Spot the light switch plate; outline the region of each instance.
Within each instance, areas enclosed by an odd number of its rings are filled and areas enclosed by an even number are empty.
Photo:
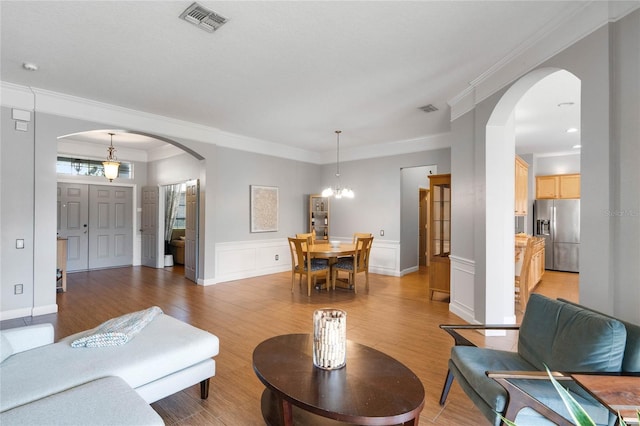
[[[16,249],[24,249],[24,239],[16,239]]]

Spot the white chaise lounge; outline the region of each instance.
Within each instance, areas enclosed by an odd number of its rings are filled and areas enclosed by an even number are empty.
[[[215,375],[215,362],[212,358],[219,353],[219,340],[215,335],[192,326],[162,313],[152,321],[129,342],[120,346],[92,348],[72,348],[70,343],[88,332],[71,335],[53,344],[53,327],[47,324],[0,331],[2,356],[0,367],[0,424],[35,424],[43,413],[48,414],[49,424],[74,424],[73,419],[83,419],[82,424],[164,424],[148,404],[196,384],[201,383],[201,398],[206,399],[208,395],[209,379]],[[108,410],[116,395],[123,395],[123,388],[135,390],[134,397],[124,398],[117,410]],[[51,407],[60,406],[62,402],[65,408],[54,412],[63,418],[52,417]],[[106,412],[112,413],[113,418],[104,418]]]

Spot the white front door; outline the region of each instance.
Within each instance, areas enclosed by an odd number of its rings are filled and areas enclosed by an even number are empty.
[[[131,265],[133,261],[133,231],[132,227],[133,213],[132,207],[133,199],[132,187],[123,187],[66,183],[58,183],[57,194],[57,205],[58,237],[67,238],[67,271],[70,272],[112,267]]]
[[[88,245],[89,241],[88,226],[89,221],[88,214],[89,209],[88,204],[88,185],[84,184],[58,183],[57,190],[57,230],[59,238],[67,238],[67,272],[87,270],[89,268],[88,263]]]
[[[132,265],[133,258],[132,201],[132,187],[103,186],[99,185],[89,185],[89,269],[94,269]]]

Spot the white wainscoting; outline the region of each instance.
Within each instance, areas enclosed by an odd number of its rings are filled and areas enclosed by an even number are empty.
[[[401,276],[400,265],[400,245],[399,241],[377,240],[374,238],[370,256],[369,272],[384,275],[397,276],[395,277]]]
[[[270,240],[244,241],[219,243],[215,245],[215,263],[216,279],[202,284],[207,285],[281,272],[291,270],[291,257],[287,239],[274,239]],[[369,268],[369,272],[385,275],[400,276],[399,263],[400,244],[396,241],[378,241],[374,239]],[[351,242],[351,239],[335,238],[345,242]]]
[[[217,243],[215,247],[215,264],[216,278],[213,284],[223,282],[281,272],[291,269],[291,257],[287,239],[267,240]]]
[[[462,318],[466,321],[472,323],[476,323],[475,316],[474,303],[475,297],[474,285],[475,275],[475,261],[454,256],[450,256],[451,270],[451,290],[449,310]]]

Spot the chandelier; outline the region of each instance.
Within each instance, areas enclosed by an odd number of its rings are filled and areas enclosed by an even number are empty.
[[[104,169],[104,176],[111,182],[117,177],[118,177],[120,162],[117,161],[117,157],[113,154],[116,150],[113,146],[113,137],[114,133],[108,133],[111,138],[111,143],[108,149],[108,155],[106,161],[102,162]]]
[[[326,188],[322,191],[322,197],[333,197],[337,199],[344,198],[354,198],[354,192],[350,188],[342,186],[340,180],[339,147],[339,139],[341,131],[337,129],[335,132],[337,136],[337,150],[336,173],[337,183],[335,189],[330,186]]]

